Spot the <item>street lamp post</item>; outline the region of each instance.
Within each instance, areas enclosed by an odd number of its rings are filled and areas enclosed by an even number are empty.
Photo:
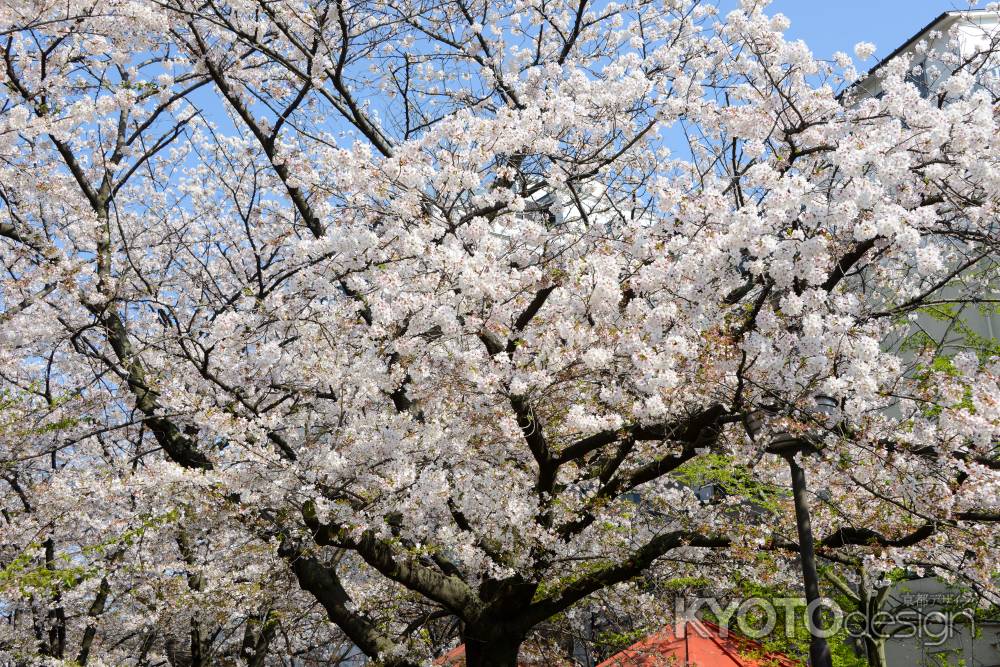
[[[812,452],[819,437],[818,433],[793,434],[786,431],[777,431],[765,450],[785,458],[790,470],[803,581],[809,613],[808,624],[810,632],[810,666],[815,667],[832,667],[832,659],[828,643],[819,633],[822,628],[819,582],[815,553],[815,545],[806,493],[807,489],[805,472],[796,460],[796,454]],[[815,417],[828,418],[838,407],[837,401],[829,396],[818,395],[814,397],[816,404]],[[771,411],[762,410],[751,414],[747,424],[751,437],[756,438],[764,428],[766,415]]]

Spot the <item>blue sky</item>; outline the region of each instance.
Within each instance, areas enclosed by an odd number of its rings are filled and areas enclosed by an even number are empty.
[[[804,39],[816,57],[828,58],[837,50],[852,54],[854,44],[861,41],[873,42],[877,47],[875,59],[883,58],[942,12],[955,9],[968,9],[968,3],[963,0],[775,0],[767,10],[768,14],[782,13],[790,19],[792,24],[786,34],[787,39]],[[723,9],[729,3],[722,2]],[[874,60],[864,64],[874,64]]]

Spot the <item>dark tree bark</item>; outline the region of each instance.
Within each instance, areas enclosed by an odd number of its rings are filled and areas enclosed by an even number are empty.
[[[86,627],[82,638],[79,653],[75,661],[81,665],[86,665],[89,659],[93,643],[97,633],[97,619],[103,613],[110,591],[110,586],[107,577],[103,577],[99,586],[98,592],[88,611],[88,615],[92,620]]]
[[[61,590],[57,587],[52,599],[51,607],[47,615],[49,625],[47,655],[60,659],[64,657],[66,641],[66,620],[65,611],[61,603],[62,595]],[[45,555],[45,568],[51,571],[55,571],[55,548],[53,539],[49,537],[44,543]]]
[[[462,635],[465,639],[466,653],[466,667],[516,667],[519,650],[523,638],[497,636],[491,637],[488,629],[470,628]],[[481,634],[476,630],[483,630]]]

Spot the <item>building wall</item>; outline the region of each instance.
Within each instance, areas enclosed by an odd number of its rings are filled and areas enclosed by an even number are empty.
[[[975,602],[962,591],[935,578],[925,578],[896,584],[882,611],[895,615],[905,611],[910,612],[913,620],[905,621],[917,627],[913,630],[900,626],[896,629],[909,636],[899,636],[889,639],[886,644],[886,660],[889,667],[941,667],[948,665],[967,667],[1000,667],[1000,621],[976,621],[973,614]]]

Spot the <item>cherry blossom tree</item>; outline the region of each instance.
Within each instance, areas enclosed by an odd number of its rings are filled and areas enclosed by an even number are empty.
[[[811,556],[880,573],[904,565],[994,585],[1000,509],[1000,365],[989,339],[954,348],[952,333],[995,302],[1000,177],[997,81],[988,74],[991,53],[944,59],[951,70],[937,97],[926,100],[908,80],[905,56],[883,66],[884,96],[861,100],[850,86],[858,71],[846,54],[826,63],[782,36],[789,22],[752,0],[727,15],[694,0],[555,1],[395,0],[33,0],[0,6],[0,326],[0,456],[4,478],[0,648],[21,664],[281,664],[334,661],[359,653],[384,666],[426,665],[453,640],[464,642],[469,666],[510,666],[540,625],[602,597],[618,605],[656,609],[644,581],[698,573],[792,583]],[[741,483],[726,499],[700,501],[686,481],[710,464]],[[808,482],[789,494],[789,470]]]

